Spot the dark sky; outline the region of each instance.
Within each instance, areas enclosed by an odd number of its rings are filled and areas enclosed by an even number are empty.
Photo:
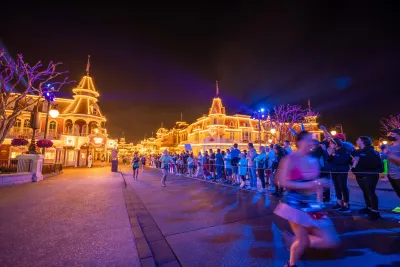
[[[215,80],[220,80],[220,94],[229,113],[286,103],[306,105],[309,97],[313,106],[322,116],[320,120],[329,127],[342,122],[345,131],[353,142],[357,135],[379,136],[379,118],[400,112],[398,82],[400,75],[399,61],[400,57],[399,24],[399,11],[391,1],[375,1],[375,5],[362,1],[335,1],[331,6],[322,1],[317,2],[303,1],[291,5],[261,4],[224,4],[200,2],[174,5],[169,2],[131,5],[118,4],[108,1],[103,6],[99,3],[74,5],[69,3],[39,4],[10,4],[2,7],[1,41],[10,53],[23,53],[30,62],[54,60],[64,62],[63,69],[69,70],[71,79],[79,80],[84,73],[87,55],[91,54],[91,74],[101,95],[99,104],[108,120],[108,129],[113,137],[120,137],[123,131],[129,141],[137,141],[154,131],[162,124],[171,128],[182,112],[185,120],[192,122],[208,110],[215,92]],[[66,87],[59,95],[64,97],[71,94],[71,88]]]

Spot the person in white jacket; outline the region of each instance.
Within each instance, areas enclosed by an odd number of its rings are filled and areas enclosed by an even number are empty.
[[[264,145],[259,148],[259,153],[254,159],[257,172],[259,178],[261,182],[262,188],[260,191],[260,193],[264,193],[266,192],[266,188],[265,173],[267,162],[267,156]]]
[[[254,160],[256,158],[257,154],[256,149],[255,151],[253,143],[249,143],[248,146],[248,150],[249,150],[247,155],[248,165],[248,169],[250,181],[250,189],[253,190],[257,190],[257,181],[256,166]]]
[[[93,159],[91,154],[89,154],[88,159],[88,167],[91,168],[92,168]]]

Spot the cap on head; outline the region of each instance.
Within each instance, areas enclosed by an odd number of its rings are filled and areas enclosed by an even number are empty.
[[[341,140],[342,141],[346,141],[345,135],[343,133],[339,133],[334,136],[334,137]]]

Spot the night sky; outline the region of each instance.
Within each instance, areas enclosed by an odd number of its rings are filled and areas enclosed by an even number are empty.
[[[379,118],[400,112],[398,100],[400,71],[399,16],[399,9],[390,1],[377,1],[367,7],[366,1],[354,1],[350,4],[343,4],[348,1],[335,1],[333,6],[323,2],[293,1],[291,5],[259,4],[223,4],[200,2],[189,2],[185,5],[163,2],[162,6],[155,3],[135,5],[118,4],[108,1],[103,4],[76,4],[54,2],[50,5],[40,4],[12,4],[9,0],[6,6],[1,7],[0,41],[12,55],[21,52],[29,62],[54,60],[64,62],[62,69],[69,70],[69,78],[79,81],[84,74],[87,55],[91,54],[91,74],[101,95],[99,104],[108,121],[107,127],[112,137],[120,137],[123,131],[128,141],[138,141],[156,131],[161,124],[170,129],[183,111],[184,120],[191,122],[207,112],[215,93],[215,79],[220,81],[220,94],[228,113],[249,112],[253,109],[287,103],[306,105],[309,98],[314,109],[322,115],[320,121],[328,127],[341,123],[351,142],[359,135],[379,136]],[[59,92],[60,97],[72,96],[72,85]]]

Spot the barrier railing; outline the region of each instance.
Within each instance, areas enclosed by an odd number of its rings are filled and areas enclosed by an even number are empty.
[[[31,160],[27,160],[9,159],[7,160],[0,160],[0,174],[5,174],[21,172],[27,172],[31,169],[31,165],[32,161]]]

